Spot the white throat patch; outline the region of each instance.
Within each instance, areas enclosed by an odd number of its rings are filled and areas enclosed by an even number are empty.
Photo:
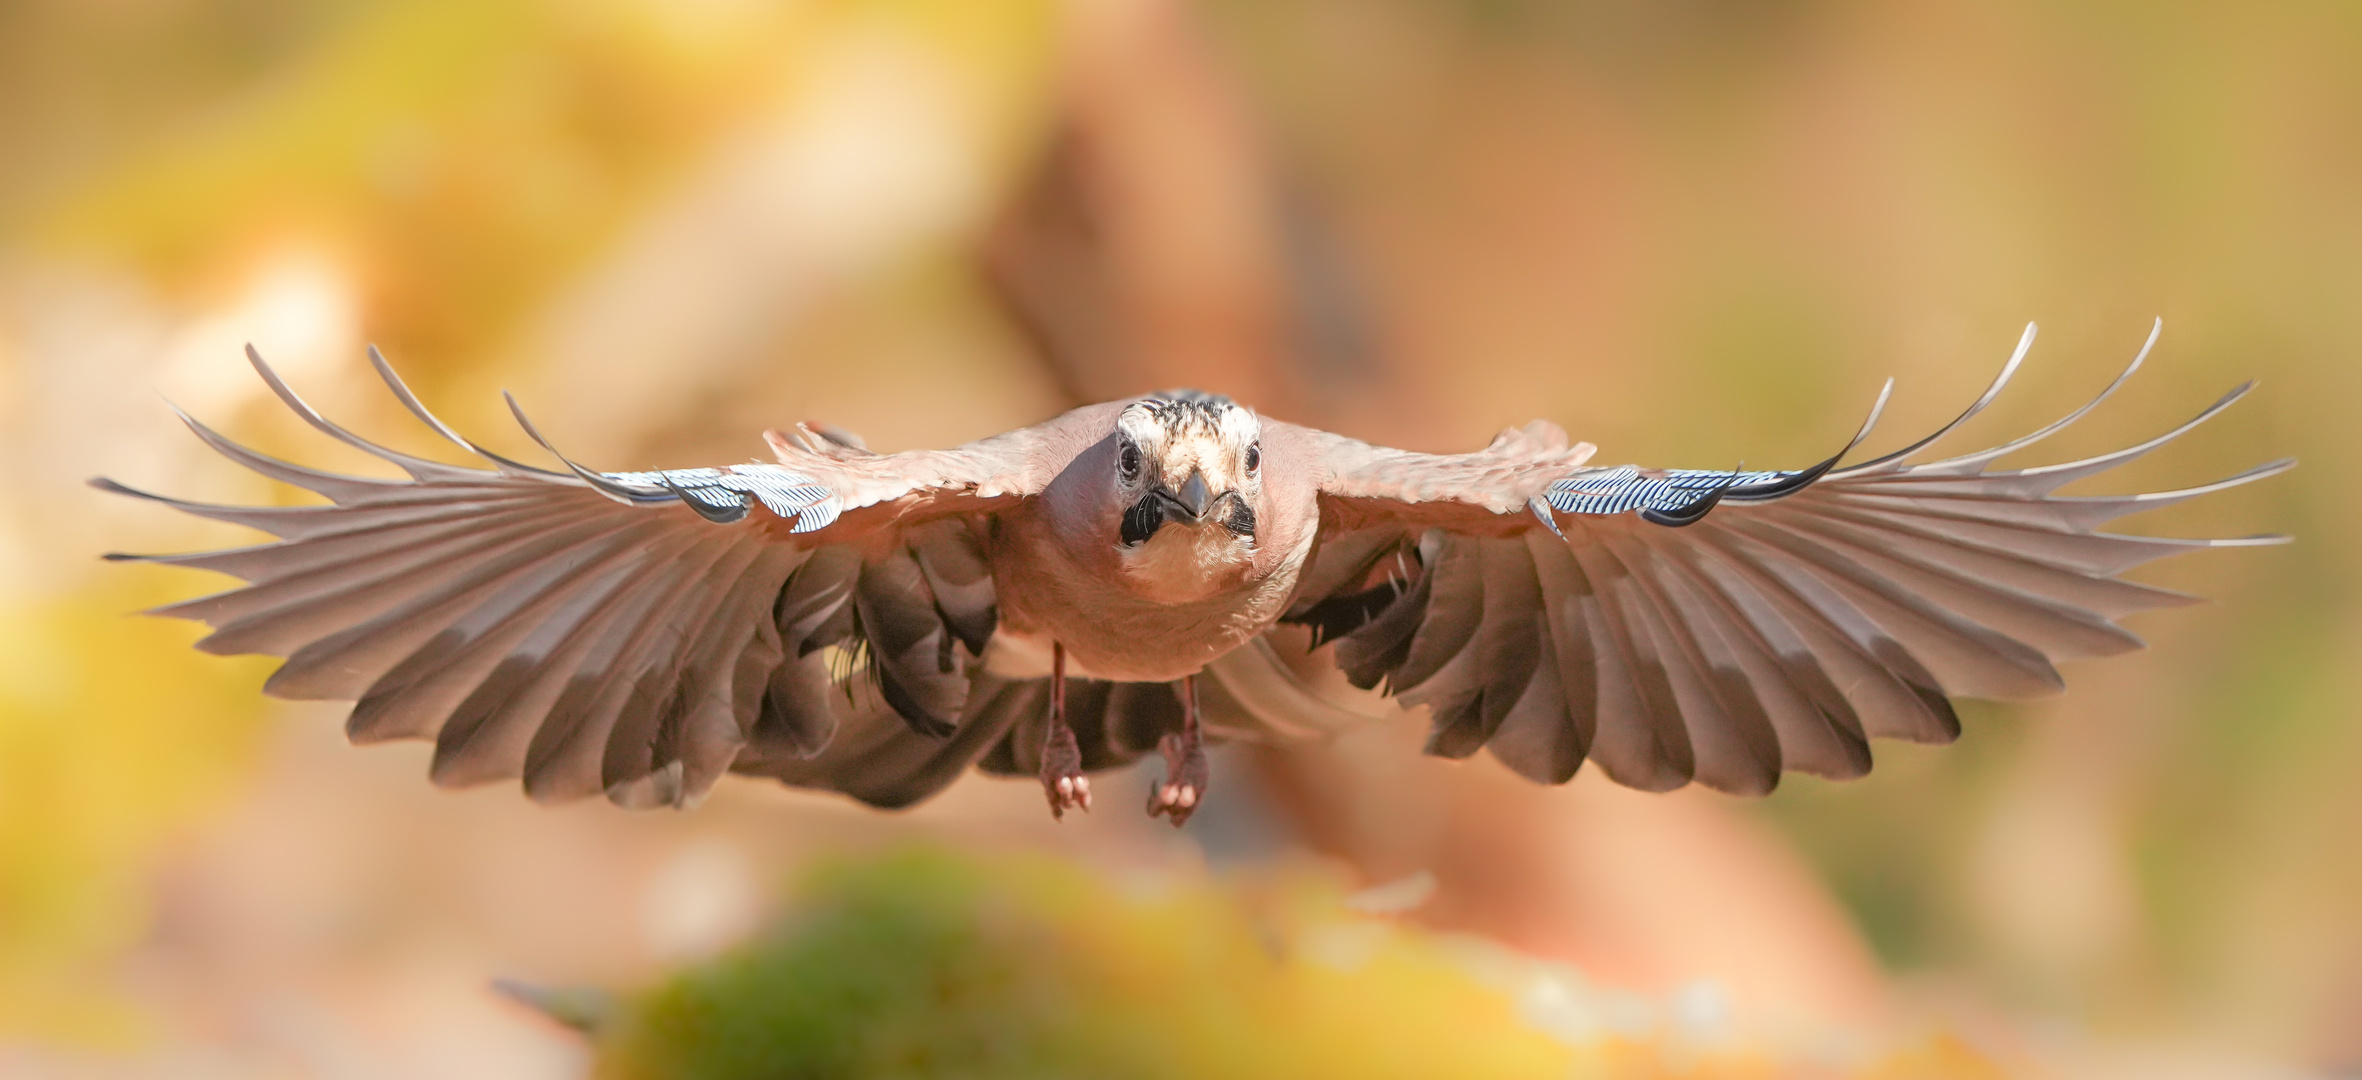
[[[1188,527],[1168,524],[1139,546],[1118,548],[1119,561],[1128,582],[1146,599],[1167,604],[1195,602],[1236,586],[1250,568],[1255,550],[1253,543],[1220,527]]]

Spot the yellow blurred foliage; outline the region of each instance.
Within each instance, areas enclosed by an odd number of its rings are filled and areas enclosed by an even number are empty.
[[[980,6],[940,0],[838,0],[796,4],[432,0],[371,6],[220,115],[150,149],[40,216],[35,235],[54,250],[128,261],[179,291],[204,295],[289,243],[330,250],[360,280],[377,340],[448,364],[485,355],[530,308],[738,128],[803,95],[833,53],[884,41],[916,50],[955,85],[964,135],[977,137],[992,168],[1014,170],[1042,120],[1054,8],[1042,0]]]
[[[2004,1074],[1995,1063],[1948,1035],[1865,1063],[1813,1062],[1759,1032],[1687,1030],[1640,1004],[1644,1019],[1617,1021],[1601,996],[1567,988],[1562,974],[1482,942],[1348,914],[1334,881],[1296,868],[1238,878],[1159,876],[1116,887],[1071,863],[1038,855],[983,859],[917,848],[877,857],[821,861],[773,931],[634,1000],[602,1032],[599,1074],[612,1080],[731,1080],[784,1074],[811,1077],[986,1077],[1097,1076],[1298,1080],[1305,1077],[1638,1080],[1759,1080],[1798,1075],[1859,1077],[1863,1080],[1987,1080]]]
[[[435,0],[359,6],[275,72],[170,136],[142,146],[19,225],[19,249],[133,271],[167,298],[202,312],[289,248],[316,255],[360,294],[370,336],[422,361],[405,367],[431,388],[442,372],[501,363],[509,329],[734,127],[800,98],[827,53],[886,39],[918,52],[949,75],[989,156],[1014,169],[1046,79],[1052,6],[1041,0],[986,6],[946,0],[857,0],[786,4]],[[0,615],[0,1029],[79,1041],[123,1041],[139,1027],[106,966],[147,933],[159,852],[250,769],[269,708],[257,690],[275,660],[214,658],[189,649],[200,628],[129,615],[191,589],[187,575],[117,570]],[[22,376],[12,349],[0,352],[9,376]],[[44,408],[43,401],[9,401],[10,410]]]
[[[215,803],[248,773],[268,708],[257,692],[270,664],[255,658],[225,660],[190,650],[197,627],[131,615],[163,597],[158,576],[134,588],[117,579],[87,594],[70,594],[0,612],[0,894],[0,1031],[91,1041],[119,1041],[135,1033],[134,1019],[89,961],[132,945],[146,932],[150,879],[157,857],[201,810]]]

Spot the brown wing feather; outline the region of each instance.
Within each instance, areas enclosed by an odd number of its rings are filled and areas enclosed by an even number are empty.
[[[969,669],[993,633],[996,616],[990,569],[965,518],[1036,490],[1071,456],[1091,418],[1082,413],[952,450],[880,455],[808,429],[776,439],[780,465],[604,475],[563,460],[565,471],[536,468],[481,451],[433,418],[379,357],[371,357],[399,400],[437,432],[486,461],[488,470],[438,463],[380,447],[319,416],[259,358],[249,355],[270,389],[316,429],[395,463],[409,478],[393,480],[327,474],[258,454],[183,416],[206,444],[253,470],[328,497],[324,507],[214,507],[151,496],[102,479],[95,486],[273,533],[276,542],[222,551],[136,558],[230,573],[244,586],[157,610],[213,625],[206,650],[288,657],[265,690],[281,697],[357,700],[347,728],[356,742],[405,737],[434,739],[433,780],[455,785],[521,777],[533,798],[553,801],[602,793],[624,805],[692,803],[752,745],[762,766],[823,751],[838,726],[832,689],[858,657],[908,725],[935,730],[968,710]],[[884,792],[893,786],[874,777],[846,787]]]
[[[1508,432],[1471,455],[1427,455],[1387,449],[1308,429],[1267,424],[1320,471],[1323,537],[1287,617],[1336,642],[1336,660],[1356,685],[1380,685],[1433,712],[1430,752],[1458,758],[1485,744],[1515,772],[1560,783],[1591,759],[1617,782],[1657,791],[1695,780],[1729,792],[1765,793],[1787,768],[1843,778],[1868,771],[1870,735],[1940,743],[1959,734],[1949,696],[2020,698],[2060,691],[2057,660],[2122,653],[2142,643],[2115,620],[2193,598],[2116,577],[2147,560],[2193,548],[2278,543],[2282,537],[2182,541],[2097,532],[2110,520],[2272,476],[2293,464],[2278,461],[2203,487],[2133,496],[2061,497],[2056,489],[2147,454],[2228,406],[2244,387],[2163,436],[2088,460],[2014,471],[1989,466],[2087,414],[2098,399],[2046,428],[1992,450],[1924,464],[1909,461],[1937,436],[1860,466],[1735,477],[1584,468],[1590,449],[1541,424]],[[2031,331],[1999,378],[1945,433],[1990,403],[2023,357]]]

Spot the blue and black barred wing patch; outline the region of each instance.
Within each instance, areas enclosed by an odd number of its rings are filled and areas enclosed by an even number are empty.
[[[1587,469],[1551,484],[1543,498],[1557,511],[1570,514],[1609,515],[1648,510],[1671,513],[1686,509],[1706,498],[1757,485],[1769,484],[1799,474],[1773,471],[1644,470],[1628,465],[1607,468]]]
[[[754,464],[741,466],[601,474],[605,480],[629,492],[636,501],[658,502],[679,499],[711,522],[733,523],[744,518],[753,503],[758,503],[782,519],[793,522],[792,533],[810,533],[831,525],[841,513],[841,503],[830,489],[810,477],[776,465]]]
[[[558,451],[525,414],[513,396],[504,394],[514,417],[530,437],[566,466],[573,476],[608,498],[628,504],[682,503],[709,522],[732,525],[745,519],[756,503],[790,524],[792,534],[817,532],[838,520],[844,504],[834,491],[811,476],[776,465],[756,464],[729,467],[609,473],[590,470]]]
[[[1637,511],[1641,519],[1660,526],[1681,527],[1698,523],[1721,502],[1766,502],[1784,498],[1808,488],[1826,476],[1872,432],[1895,386],[1889,379],[1856,434],[1837,453],[1805,469],[1790,471],[1720,471],[1685,469],[1642,469],[1630,465],[1582,470],[1553,482],[1533,508],[1538,519],[1556,531],[1556,523],[1544,506],[1565,514],[1614,515]],[[2023,343],[2019,353],[1969,415],[1986,405],[2023,356]]]

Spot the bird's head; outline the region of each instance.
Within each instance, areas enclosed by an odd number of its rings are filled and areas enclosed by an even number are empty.
[[[1193,391],[1171,391],[1141,400],[1126,407],[1117,419],[1114,476],[1123,509],[1117,542],[1125,564],[1136,572],[1160,577],[1195,565],[1202,573],[1251,559],[1257,535],[1257,506],[1262,483],[1260,422],[1253,412],[1224,397]]]

